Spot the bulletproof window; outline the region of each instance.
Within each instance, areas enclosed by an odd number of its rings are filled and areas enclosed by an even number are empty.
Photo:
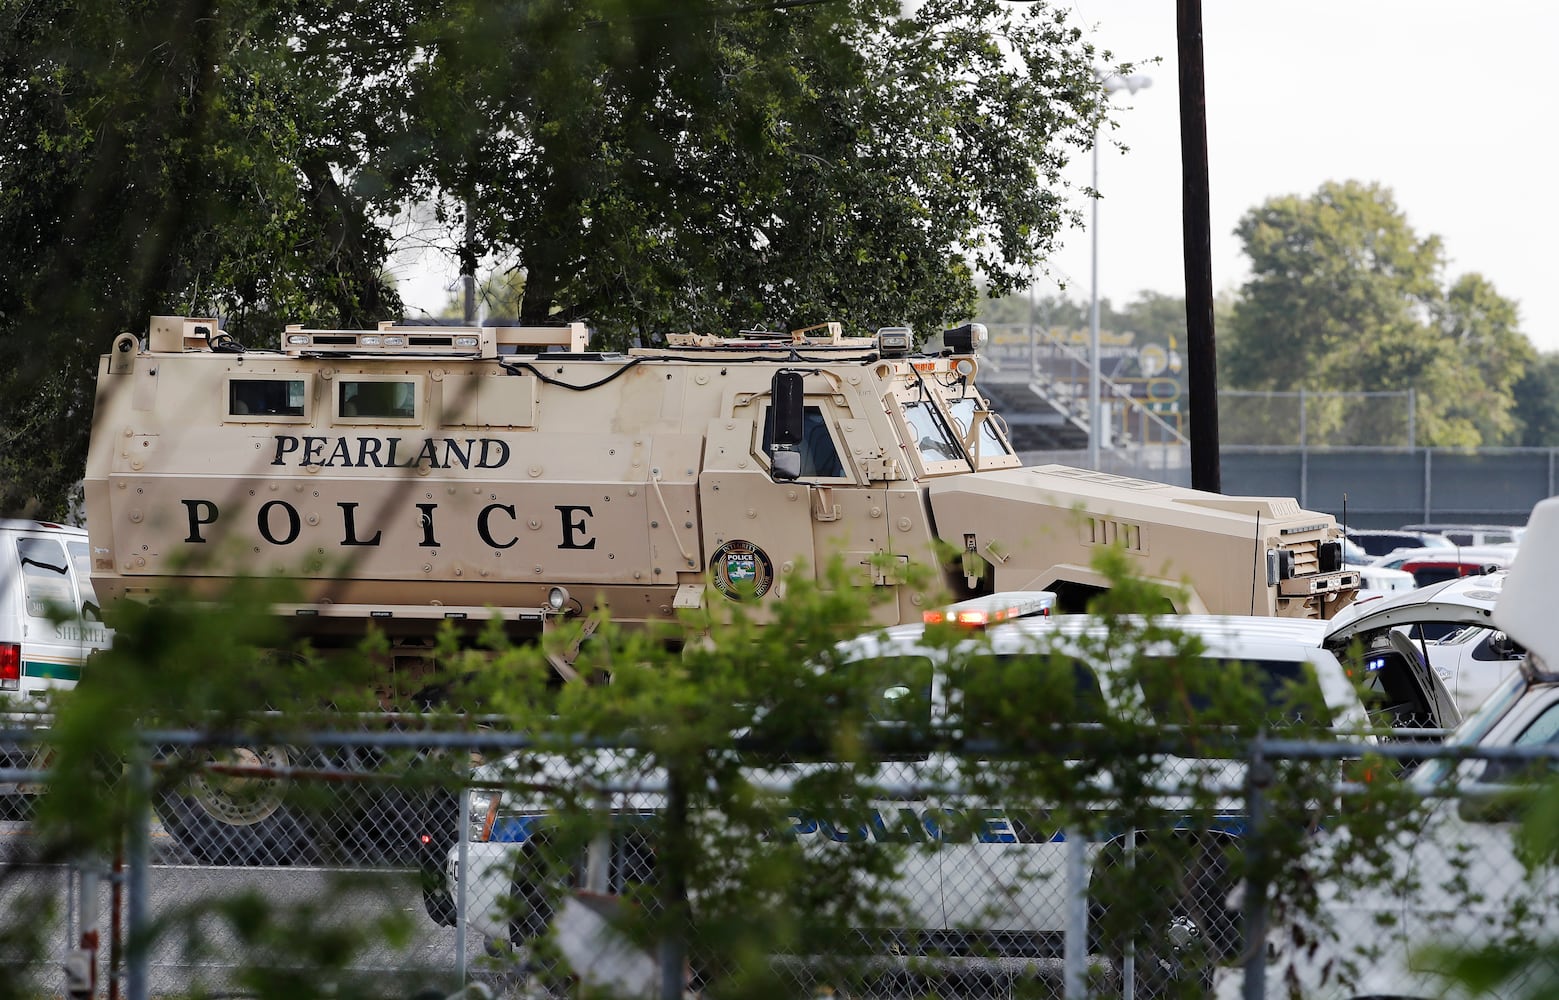
[[[981,422],[978,440],[978,454],[981,460],[1011,454],[1010,450],[997,432],[992,416],[988,416]],[[972,395],[952,402],[948,405],[956,425],[956,433],[965,434],[975,420],[977,401]]]
[[[38,618],[47,618],[51,609],[58,613],[73,614],[74,595],[64,550],[58,542],[52,539],[18,538],[16,542],[22,575],[27,616]]]
[[[803,436],[800,444],[801,458],[801,477],[806,478],[839,478],[845,475],[843,464],[821,408],[814,405],[809,405],[804,408]],[[771,406],[765,410],[762,446],[763,451],[772,461],[774,430],[774,410]]]
[[[923,461],[929,463],[951,461],[968,462],[944,419],[931,401],[910,401],[904,404],[903,411],[912,431],[915,446]]]
[[[416,381],[370,380],[345,380],[338,381],[338,416],[349,418],[372,418],[398,420],[409,420],[416,418]]]
[[[266,416],[301,417],[306,415],[307,383],[303,378],[289,379],[231,378],[228,383],[228,413],[232,416]]]

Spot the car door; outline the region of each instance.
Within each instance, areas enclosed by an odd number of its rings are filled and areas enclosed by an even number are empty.
[[[1413,974],[1434,977],[1444,962],[1429,946],[1452,942],[1461,950],[1531,942],[1533,935],[1551,935],[1559,920],[1559,880],[1552,864],[1527,865],[1518,838],[1522,810],[1489,794],[1514,786],[1532,765],[1519,761],[1473,761],[1463,764],[1456,773],[1463,791],[1439,803],[1414,848],[1414,867],[1422,887],[1403,915],[1410,947],[1406,961]],[[1479,746],[1548,747],[1559,745],[1559,687],[1550,685],[1517,703]]]
[[[22,589],[21,618],[22,628],[19,688],[24,697],[38,695],[48,688],[74,685],[80,678],[84,652],[79,614],[80,603],[71,572],[71,563],[62,536],[56,532],[20,532],[13,538]]]

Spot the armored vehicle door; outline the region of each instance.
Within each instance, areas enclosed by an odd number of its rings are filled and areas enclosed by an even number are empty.
[[[882,490],[869,489],[852,456],[850,437],[865,434],[835,396],[798,393],[799,417],[788,429],[783,418],[776,427],[775,409],[767,396],[737,397],[731,417],[716,417],[708,426],[704,466],[699,485],[704,549],[714,592],[732,600],[760,600],[772,590],[783,590],[784,581],[804,565],[809,574],[825,573],[830,559],[841,557],[864,585],[897,583],[879,568],[886,548],[887,499]],[[884,608],[885,620],[897,621],[897,609]],[[776,451],[789,454],[775,462]]]

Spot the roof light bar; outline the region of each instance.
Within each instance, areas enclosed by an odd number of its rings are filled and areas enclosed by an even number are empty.
[[[1056,602],[1056,594],[1048,591],[1015,591],[998,593],[962,601],[945,607],[923,611],[923,622],[927,624],[951,623],[970,628],[983,628],[993,624],[1031,617],[1046,617],[1052,615]]]

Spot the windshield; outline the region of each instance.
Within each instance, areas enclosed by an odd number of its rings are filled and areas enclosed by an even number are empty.
[[[903,411],[913,433],[915,446],[925,464],[949,461],[965,461],[965,456],[951,434],[950,430],[932,402],[928,400],[905,402]]]
[[[981,460],[1010,453],[1001,437],[997,432],[990,414],[980,424],[977,458]],[[977,400],[973,395],[949,402],[949,407],[956,426],[954,430],[961,435],[965,435],[974,422],[977,409]]]

